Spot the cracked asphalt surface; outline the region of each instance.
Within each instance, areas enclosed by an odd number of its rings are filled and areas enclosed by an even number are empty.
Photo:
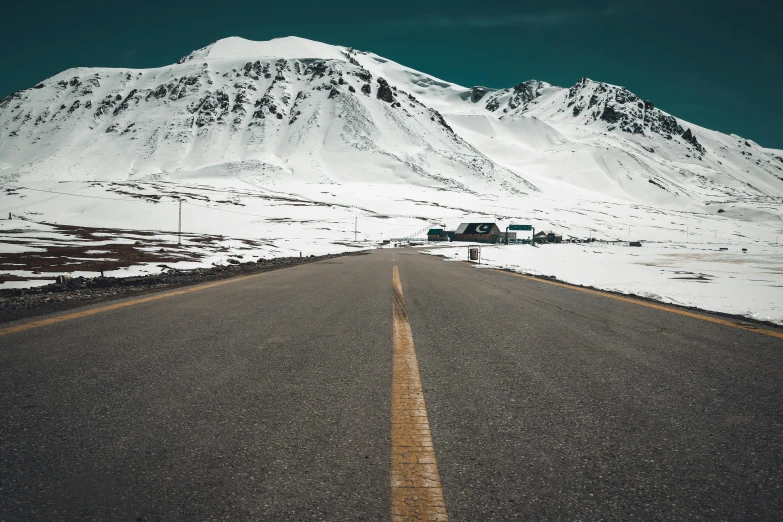
[[[388,520],[390,515],[392,331],[392,266],[398,266],[418,361],[446,507],[450,520],[579,519],[727,519],[780,520],[783,516],[783,340],[460,263],[448,262],[407,249],[388,249],[270,272],[263,276],[0,336],[0,520],[82,519],[87,520]]]

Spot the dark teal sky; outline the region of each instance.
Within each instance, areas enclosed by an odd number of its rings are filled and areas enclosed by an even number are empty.
[[[537,79],[568,87],[582,76],[624,86],[677,117],[710,128],[750,138],[767,147],[783,148],[783,96],[779,95],[783,81],[783,2],[750,0],[740,1],[613,1],[597,0],[505,1],[473,0],[317,1],[154,1],[115,2],[99,1],[57,2],[43,1],[4,2],[0,14],[4,20],[0,38],[0,97],[22,89],[65,69],[77,66],[148,67],[168,65],[187,53],[223,37],[236,36],[257,40],[292,35],[368,50],[446,80],[469,86],[507,87],[528,79]]]

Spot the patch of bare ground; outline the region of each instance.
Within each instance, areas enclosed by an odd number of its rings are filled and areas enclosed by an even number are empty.
[[[0,244],[19,245],[31,245],[31,251],[0,253],[0,272],[7,270],[25,270],[36,274],[43,273],[95,272],[110,271],[147,263],[171,263],[185,261],[197,261],[204,257],[202,253],[194,252],[183,246],[159,236],[160,232],[140,230],[83,227],[42,223],[63,236],[57,239],[22,237],[14,238],[14,233],[20,234],[27,231],[6,231]],[[223,238],[218,236],[182,234],[187,241],[206,246],[215,246]],[[12,275],[0,273],[0,281],[25,280]],[[48,279],[31,277],[27,279]]]

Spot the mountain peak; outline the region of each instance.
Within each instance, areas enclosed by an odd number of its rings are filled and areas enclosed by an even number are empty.
[[[235,36],[219,40],[207,46],[192,52],[181,59],[179,63],[195,60],[203,60],[208,61],[219,60],[273,58],[293,59],[300,58],[313,58],[345,60],[344,48],[293,36],[277,38],[266,41],[254,41]]]

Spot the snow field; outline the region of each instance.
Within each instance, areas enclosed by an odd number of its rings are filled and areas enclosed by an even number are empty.
[[[593,243],[582,244],[546,244],[535,247],[528,245],[482,245],[482,264],[475,267],[495,267],[533,275],[553,276],[565,282],[626,294],[633,294],[673,304],[738,315],[783,325],[783,245],[743,246],[736,244],[644,243],[642,247],[631,247],[621,243]],[[442,256],[450,260],[467,260],[467,244],[457,246],[452,242],[449,247],[426,250],[430,254]]]

